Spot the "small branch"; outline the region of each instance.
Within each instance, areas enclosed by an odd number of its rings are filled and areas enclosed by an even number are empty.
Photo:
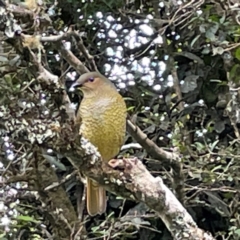
[[[97,67],[95,63],[94,58],[93,56],[89,54],[89,52],[85,46],[84,45],[81,37],[75,32],[74,33],[74,37],[76,38],[77,44],[78,47],[81,52],[90,64],[92,68],[92,71],[98,71]]]
[[[76,175],[76,171],[73,171],[73,172],[62,179],[60,180],[62,181],[54,182],[49,186],[48,186],[43,190],[48,191],[49,191],[58,187],[62,185],[68,181],[75,175]]]
[[[173,170],[174,182],[174,187],[176,191],[177,195],[181,202],[183,202],[184,197],[183,190],[184,179],[182,171],[181,163],[180,162],[180,158],[178,154],[166,151],[161,148],[158,147],[153,141],[148,138],[146,134],[141,131],[141,129],[136,126],[129,120],[127,120],[127,130],[130,134],[147,152],[150,155],[154,158],[161,160],[163,166],[167,167],[171,166],[174,171]]]
[[[53,74],[43,67],[41,63],[37,60],[37,58],[33,52],[29,49],[29,51],[33,59],[32,61],[37,68],[38,70],[38,75],[37,79],[44,82],[48,84],[50,84],[52,83],[56,85],[56,87],[64,89],[63,92],[63,103],[65,107],[66,111],[67,114],[70,120],[75,121],[75,110],[72,106],[71,102],[65,88],[64,82],[59,80],[59,77]]]
[[[9,185],[13,183],[24,182],[28,182],[32,179],[28,176],[30,175],[16,175],[18,176],[13,176],[7,179],[1,179],[0,183],[0,187],[5,187],[3,186]]]
[[[133,124],[130,120],[127,120],[127,130],[132,137],[146,150],[148,154],[149,154],[153,157],[162,161],[163,164],[167,164],[165,165],[167,166],[171,165],[174,168],[179,168],[179,161],[180,159],[178,154],[171,152],[166,151],[161,148],[158,147],[153,141],[149,139],[145,133],[143,133],[141,129]]]
[[[66,49],[62,44],[57,44],[58,47],[60,47],[60,52],[63,58],[79,73],[77,74],[82,74],[88,72],[89,72],[89,71],[77,57],[76,59],[76,57],[71,51]]]
[[[140,144],[136,143],[129,143],[131,144],[126,144],[121,147],[121,152],[122,150],[133,149],[142,149],[142,146]]]
[[[91,65],[92,69],[92,71],[98,71],[97,67],[95,63],[94,58],[92,55],[90,55],[87,49],[84,45],[82,39],[79,34],[75,31],[73,31],[70,29],[69,31],[61,35],[55,36],[51,36],[41,37],[41,41],[46,42],[59,42],[62,40],[67,39],[71,36],[72,36],[76,39],[77,45],[79,49],[84,56]],[[71,53],[73,52],[66,50],[62,45],[62,51],[64,59],[66,56],[66,60],[68,59],[69,64],[77,70],[79,68],[80,73],[79,71],[78,73],[81,74],[89,71],[88,69],[84,67],[82,63]],[[78,63],[76,62],[79,61]],[[80,68],[78,67],[81,66]]]
[[[72,32],[70,31],[67,32],[61,35],[53,36],[42,36],[40,40],[43,42],[58,42],[62,40],[68,39],[72,34]]]
[[[30,17],[32,21],[34,17],[34,12],[25,8],[12,4],[11,5],[10,3],[9,8],[12,14],[16,17]]]

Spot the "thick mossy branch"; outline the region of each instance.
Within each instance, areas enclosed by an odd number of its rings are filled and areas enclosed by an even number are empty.
[[[77,136],[75,140],[73,135],[69,134],[68,138],[73,140],[68,142],[68,146],[60,143],[58,150],[67,156],[75,167],[83,172],[86,176],[90,177],[98,182],[102,185],[109,191],[126,198],[145,203],[150,208],[155,211],[164,222],[169,230],[176,239],[214,239],[212,236],[199,229],[193,219],[182,205],[176,198],[172,192],[165,185],[160,177],[154,178],[139,159],[135,158],[125,159],[114,159],[109,161],[108,165],[103,165],[101,158],[95,147],[90,144],[87,140]],[[65,130],[62,129],[60,136]],[[59,139],[63,139],[61,135]]]

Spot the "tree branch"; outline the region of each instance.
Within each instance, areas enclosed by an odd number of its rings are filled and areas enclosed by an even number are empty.
[[[60,44],[56,44],[60,47],[60,52],[63,58],[80,74],[84,74],[83,73],[89,72],[89,71],[77,57],[76,59],[76,57],[71,51],[66,49],[63,45],[59,43]]]
[[[85,139],[78,137],[74,140],[74,136],[70,134],[67,139],[73,139],[72,143],[68,141],[71,146],[71,149],[62,146],[63,142],[54,146],[59,146],[58,151],[61,150],[66,156],[70,158],[72,163],[77,169],[81,169],[87,176],[97,181],[109,191],[126,198],[145,203],[150,208],[154,210],[163,221],[170,232],[175,239],[195,239],[214,239],[211,235],[198,228],[190,215],[174,195],[166,186],[160,177],[154,178],[146,168],[141,161],[135,158],[129,159],[114,159],[110,161],[108,166],[101,162],[101,158],[95,147],[93,146]],[[61,133],[65,132],[63,128]]]
[[[145,133],[138,127],[133,124],[130,120],[127,120],[127,130],[132,137],[146,150],[148,154],[149,154],[153,157],[160,160],[167,166],[171,165],[173,168],[177,168],[178,167],[180,158],[178,154],[171,152],[166,151],[161,148],[158,147],[153,141],[149,139]]]
[[[67,239],[73,233],[73,229],[78,229],[80,225],[80,221],[79,221],[76,213],[70,200],[62,186],[57,186],[59,187],[54,188],[54,191],[50,190],[46,190],[51,184],[55,182],[55,183],[59,181],[56,175],[55,171],[44,159],[41,153],[41,149],[36,149],[35,153],[36,159],[34,160],[38,162],[35,173],[36,177],[36,180],[34,185],[40,196],[41,201],[42,201],[46,204],[45,209],[49,212],[48,216],[54,231],[55,235],[62,239]]]

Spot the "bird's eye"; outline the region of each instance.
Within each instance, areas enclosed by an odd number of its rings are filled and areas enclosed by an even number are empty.
[[[88,80],[88,81],[93,82],[94,81],[94,77],[90,77]]]

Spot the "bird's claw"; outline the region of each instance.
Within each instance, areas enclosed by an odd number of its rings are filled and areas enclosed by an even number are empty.
[[[108,165],[114,169],[124,170],[128,170],[132,169],[137,162],[137,158],[125,158],[121,159],[113,159],[108,162]]]

